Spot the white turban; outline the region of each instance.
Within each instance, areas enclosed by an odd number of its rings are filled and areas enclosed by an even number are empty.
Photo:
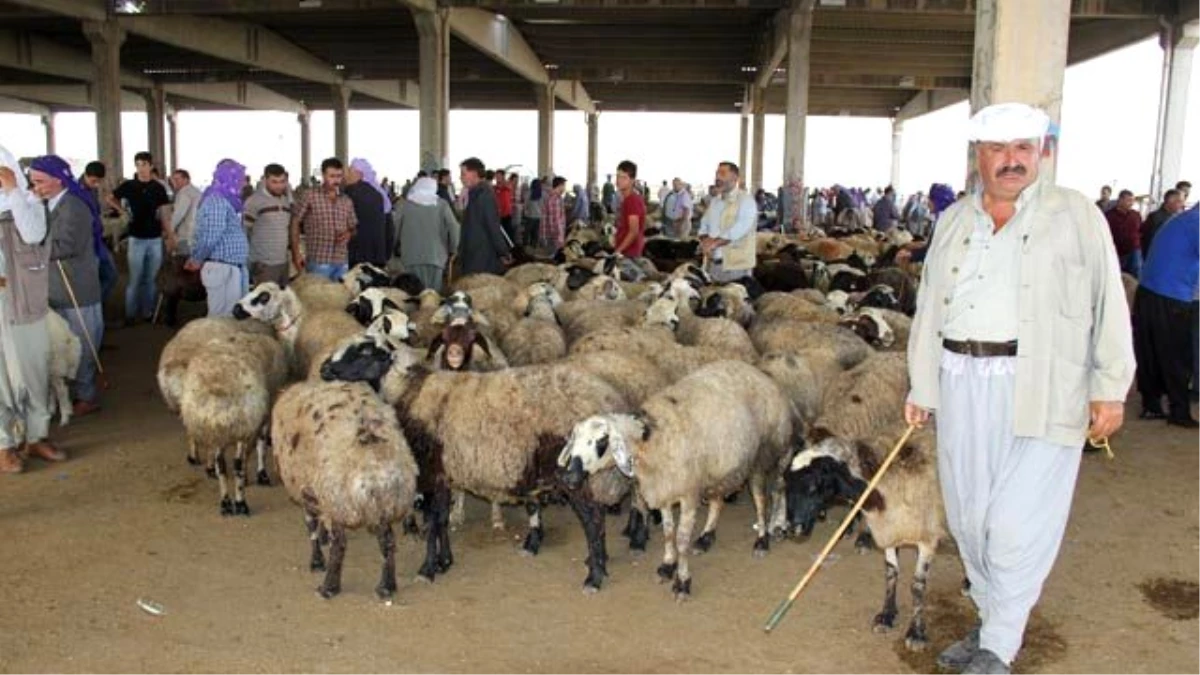
[[[1037,139],[1041,141],[1051,128],[1049,116],[1043,110],[1021,103],[1003,103],[985,107],[975,114],[968,123],[968,140],[973,142],[977,141],[992,142],[1007,142],[1024,139]]]

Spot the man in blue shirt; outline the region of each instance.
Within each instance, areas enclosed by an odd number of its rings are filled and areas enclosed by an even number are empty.
[[[1159,419],[1166,417],[1168,424],[1195,429],[1199,423],[1191,416],[1187,382],[1194,376],[1196,357],[1191,333],[1197,329],[1198,309],[1197,296],[1200,279],[1200,223],[1196,205],[1164,223],[1156,234],[1144,265],[1134,304],[1135,334],[1135,350],[1137,361],[1137,385],[1142,398],[1142,419]],[[1169,405],[1167,414],[1162,411],[1162,398],[1165,394]]]

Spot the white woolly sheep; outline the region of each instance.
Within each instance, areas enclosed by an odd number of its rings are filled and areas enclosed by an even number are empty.
[[[546,263],[526,263],[513,268],[507,271],[503,278],[520,288],[527,288],[534,283],[549,283],[560,293],[564,292],[566,287],[566,272],[558,266]]]
[[[304,274],[286,286],[295,293],[301,304],[306,311],[329,310],[343,310],[350,301],[353,296],[346,287],[323,276],[312,274]]]
[[[839,316],[836,312],[825,307],[814,304],[799,296],[790,293],[774,292],[769,292],[760,297],[755,303],[756,311],[755,325],[782,320],[789,320],[809,322],[823,322],[833,324],[837,322]]]
[[[83,342],[71,331],[67,321],[53,311],[46,314],[46,321],[49,350],[49,363],[48,374],[51,393],[50,401],[52,408],[51,413],[57,412],[61,426],[68,425],[73,411],[70,393],[69,382],[75,379],[82,357]]]
[[[761,354],[773,352],[800,352],[814,346],[827,346],[835,352],[843,369],[852,367],[864,360],[872,351],[870,346],[849,329],[830,323],[811,323],[800,321],[781,320],[770,322],[757,322],[750,330],[751,341]]]
[[[712,544],[723,497],[748,482],[755,504],[758,535],[754,545],[755,556],[765,554],[769,547],[766,518],[768,512],[767,491],[788,464],[793,441],[793,425],[790,407],[776,385],[764,374],[748,364],[730,361],[706,366],[648,399],[636,414],[610,414],[591,417],[576,425],[557,462],[565,469],[567,487],[580,486],[588,476],[616,468],[637,482],[637,489],[648,507],[662,510],[666,552],[658,573],[663,580],[673,580],[672,590],[679,601],[691,595],[691,577],[688,561],[696,515],[703,498],[709,498],[709,516],[696,546],[703,551]],[[679,505],[678,526],[672,513],[675,504]]]
[[[758,368],[773,379],[793,406],[795,414],[806,424],[812,424],[822,412],[825,389],[842,370],[834,350],[824,346],[816,346],[796,352],[770,352],[763,355],[757,363]]]
[[[298,377],[304,377],[344,340],[362,331],[362,326],[345,312],[345,302],[336,310],[310,309],[290,287],[282,290],[272,282],[265,282],[257,286],[234,305],[233,316],[242,320],[252,318],[269,323],[273,326],[279,339],[287,349],[293,372]],[[324,287],[318,284],[311,288]]]
[[[380,399],[367,385],[358,383],[306,381],[289,387],[279,398],[272,415],[271,435],[280,477],[291,499],[304,509],[305,522],[312,548],[310,570],[327,572],[317,592],[326,599],[339,594],[347,531],[364,527],[377,536],[383,560],[381,579],[374,592],[381,599],[389,601],[396,591],[395,564],[395,541],[392,524],[406,519],[416,498],[417,466],[391,406]],[[328,565],[322,551],[319,530],[327,531],[330,541]]]
[[[555,295],[544,294],[531,298],[524,317],[501,337],[501,346],[511,367],[548,363],[562,359],[566,354],[567,347],[565,337],[554,310],[554,298],[558,293],[551,287],[547,287],[549,292]]]

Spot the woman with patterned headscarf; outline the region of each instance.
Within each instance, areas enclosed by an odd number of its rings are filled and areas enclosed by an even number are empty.
[[[234,304],[248,291],[248,272],[247,265],[249,246],[243,225],[241,190],[246,175],[244,166],[230,158],[218,163],[210,186],[204,192],[196,213],[193,245],[191,256],[185,268],[191,271],[199,270],[207,295],[209,317],[231,316]]]

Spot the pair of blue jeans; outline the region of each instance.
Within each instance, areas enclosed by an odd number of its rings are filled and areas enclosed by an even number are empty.
[[[117,284],[119,273],[111,251],[104,245],[101,249],[98,259],[99,277],[101,289],[101,304],[106,303],[112,292]]]
[[[129,278],[126,285],[125,302],[126,319],[133,319],[139,316],[149,319],[154,312],[156,297],[155,280],[163,259],[163,250],[161,238],[144,239],[129,237],[127,256],[129,268]]]
[[[98,367],[88,340],[98,349],[104,335],[103,309],[100,302],[80,307],[78,311],[73,307],[54,309],[67,322],[70,329],[79,339],[81,347],[80,363],[71,389],[73,401],[97,402],[97,390],[96,383]]]
[[[342,278],[348,271],[348,264],[344,263],[308,263],[304,269],[308,273],[326,277],[336,282],[340,282]]]
[[[1140,273],[1143,260],[1141,250],[1133,250],[1135,251],[1119,258],[1121,272],[1131,274],[1135,279],[1140,279]]]

